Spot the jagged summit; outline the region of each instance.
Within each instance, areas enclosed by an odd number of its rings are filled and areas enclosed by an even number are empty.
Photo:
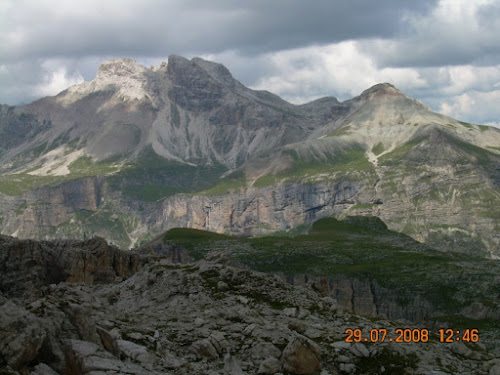
[[[72,86],[56,96],[58,102],[67,106],[78,101],[97,93],[108,92],[115,92],[115,97],[122,101],[127,101],[142,100],[151,96],[148,87],[148,74],[153,71],[129,58],[117,58],[104,61],[100,66],[95,77],[92,81],[79,84]]]
[[[214,78],[226,84],[234,85],[234,79],[232,75],[228,69],[222,64],[209,61],[196,57],[191,60],[197,65],[201,67]]]
[[[180,56],[172,55],[168,57],[167,74],[174,83],[179,84],[184,84],[194,80],[205,82],[210,81],[218,86],[222,85],[227,88],[232,89],[236,88],[245,90],[246,88],[233,78],[233,77],[229,71],[224,65],[206,60],[196,57],[190,60]]]
[[[128,58],[117,58],[104,61],[100,66],[97,73],[97,78],[102,78],[110,76],[117,76],[128,77],[143,73],[148,69],[142,65],[138,64],[135,60]]]

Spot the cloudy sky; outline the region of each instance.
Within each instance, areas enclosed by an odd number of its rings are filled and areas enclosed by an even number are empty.
[[[0,0],[0,102],[13,105],[28,102],[43,96],[56,94],[72,84],[93,79],[101,61],[113,57],[130,57],[147,66],[165,61],[171,53],[189,57],[198,56],[222,63],[229,68],[235,78],[252,88],[269,90],[294,103],[301,103],[323,96],[334,96],[342,100],[358,95],[365,89],[378,82],[391,82],[410,96],[418,98],[433,109],[461,120],[477,123],[500,125],[500,0],[271,0],[84,0]]]

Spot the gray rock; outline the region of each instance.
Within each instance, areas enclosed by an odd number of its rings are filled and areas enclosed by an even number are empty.
[[[194,325],[198,327],[203,326],[205,324],[205,320],[203,318],[197,317],[194,322]]]
[[[147,348],[129,341],[123,340],[117,340],[116,342],[120,355],[138,362],[144,364],[151,364],[155,361],[155,356],[147,350]]]
[[[283,314],[285,314],[287,316],[293,317],[297,316],[297,308],[293,307],[289,307],[284,309],[283,310]]]
[[[466,346],[463,342],[453,342],[450,346],[451,350],[456,354],[457,354],[466,358],[471,358],[477,359],[478,354],[473,352],[473,351]]]
[[[104,348],[111,353],[118,355],[119,351],[116,344],[116,340],[120,338],[119,334],[116,329],[112,331],[111,332],[103,328],[97,326],[96,330],[101,339],[101,342]]]
[[[236,297],[239,301],[239,302],[245,305],[249,303],[250,300],[247,298],[243,296],[239,295]]]
[[[85,373],[93,371],[115,371],[117,372],[121,370],[122,364],[120,360],[115,358],[103,357],[95,355],[90,356],[86,357],[81,361],[82,365],[82,371]]]
[[[356,367],[354,364],[350,363],[341,363],[339,366],[340,371],[341,371],[344,373],[350,374],[355,372],[356,368]]]
[[[39,363],[39,364],[35,366],[33,372],[32,371],[31,375],[60,375],[49,366],[44,363]]]
[[[336,357],[336,361],[340,363],[347,363],[352,362],[352,359],[344,355],[340,355]]]
[[[364,344],[360,343],[355,343],[350,347],[350,350],[355,356],[360,357],[369,357],[370,355],[370,353]]]
[[[224,358],[224,374],[227,375],[245,375],[241,368],[240,362],[234,357],[227,353]]]
[[[279,358],[281,355],[281,350],[271,343],[265,342],[259,342],[252,346],[251,352],[251,356],[254,361],[260,361],[268,357],[272,357]]]
[[[18,306],[12,301],[4,299],[0,306],[0,355],[6,359],[8,365],[15,369],[23,367],[23,364],[28,363],[35,359],[43,343],[47,336],[47,332],[42,327],[41,321],[23,308]],[[20,331],[18,327],[24,327]]]
[[[317,329],[313,328],[309,328],[304,331],[303,335],[307,337],[312,339],[316,339],[320,338],[323,334],[322,330]]]
[[[197,357],[198,358],[215,358],[219,357],[219,355],[216,349],[213,345],[209,339],[202,339],[204,340],[199,340],[193,343],[192,346],[192,351]]]
[[[228,290],[228,286],[227,283],[223,282],[224,281],[219,281],[217,284],[217,289],[221,291],[225,291]]]
[[[281,363],[277,358],[273,357],[268,357],[261,362],[258,369],[257,374],[262,374],[271,375],[275,374],[279,372],[281,368]]]
[[[165,374],[174,373],[180,375],[217,373],[234,374],[271,374],[288,373],[317,375],[320,370],[327,374],[352,373],[359,358],[366,358],[367,353],[365,345],[342,342],[346,327],[383,327],[394,333],[394,321],[369,319],[351,314],[341,315],[332,313],[328,308],[316,310],[303,322],[264,302],[244,304],[233,293],[214,290],[212,282],[222,275],[238,286],[238,292],[253,296],[260,296],[296,307],[298,311],[311,310],[311,306],[316,306],[321,296],[311,288],[293,287],[270,275],[207,262],[203,266],[203,275],[198,262],[188,265],[152,262],[123,282],[88,286],[68,283],[56,285],[44,291],[46,295],[37,299],[0,297],[0,358],[7,361],[6,370],[14,374],[20,373],[42,355],[51,358],[50,367],[58,373],[99,374]],[[479,348],[471,354],[460,345],[444,345],[434,342],[404,345],[372,344],[368,356],[375,356],[383,350],[397,355],[416,355],[418,359],[415,373],[426,374],[437,368],[453,366],[460,375],[472,373],[485,374],[496,371],[497,361],[485,359],[495,357],[494,352]],[[45,337],[39,350],[29,351],[28,362],[9,351],[18,336],[29,343],[33,325],[43,330]],[[320,332],[323,339],[318,345],[304,335],[296,334],[293,330]],[[95,328],[97,340],[93,343],[82,339],[93,335],[80,327],[87,321]],[[87,316],[76,325],[73,319],[82,315],[73,314],[73,305],[80,306]],[[147,285],[148,276],[152,271],[157,274],[155,283]],[[28,312],[17,304],[37,308],[32,312]],[[14,358],[20,366],[13,368],[9,363]],[[117,297],[113,304],[107,303],[110,295]],[[217,320],[225,321],[223,327],[216,324]],[[136,343],[122,339],[122,337],[134,339]],[[207,284],[208,275],[215,275]],[[128,288],[130,284],[138,285],[133,289]]]
[[[162,362],[165,368],[173,370],[177,369],[185,364],[185,361],[184,361],[179,358],[178,358],[168,351],[167,353],[165,353],[162,359]]]
[[[345,341],[336,341],[338,342],[331,343],[330,346],[336,349],[350,349],[352,345],[352,344]]]
[[[82,358],[90,356],[95,354],[99,351],[99,347],[95,344],[93,343],[80,340],[69,340],[69,344],[75,355]]]

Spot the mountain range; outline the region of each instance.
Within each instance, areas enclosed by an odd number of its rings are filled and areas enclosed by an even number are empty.
[[[121,247],[137,246],[174,227],[187,227],[243,236],[252,236],[284,231],[299,231],[319,218],[330,216],[341,218],[351,215],[378,216],[393,230],[406,234],[438,250],[460,252],[479,257],[500,259],[500,129],[466,123],[434,112],[388,83],[375,85],[351,100],[340,102],[334,97],[323,98],[303,105],[294,105],[269,92],[252,90],[239,83],[224,66],[198,58],[171,57],[162,66],[147,68],[130,59],[112,59],[101,65],[94,80],[73,86],[55,96],[43,98],[27,105],[0,107],[0,233],[25,238],[49,239],[62,238],[84,239],[98,235]]]

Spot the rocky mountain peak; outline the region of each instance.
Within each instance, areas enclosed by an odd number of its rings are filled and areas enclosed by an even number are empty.
[[[194,64],[188,59],[181,56],[175,55],[170,55],[168,58],[167,69],[167,73],[171,75],[174,75],[183,71],[187,70],[191,68],[192,69]]]
[[[134,76],[138,74],[143,73],[147,68],[141,65],[136,63],[136,61],[130,58],[118,58],[104,61],[100,66],[97,73],[97,78],[102,78],[112,76],[117,76],[121,77]]]
[[[137,100],[141,100],[150,96],[147,90],[148,73],[150,70],[144,66],[139,64],[135,60],[128,58],[117,58],[108,60],[102,63],[99,68],[95,79],[89,82],[85,82],[73,86],[58,95],[58,101],[63,104],[67,105],[82,99],[91,94],[102,91],[114,91],[117,97],[124,101]]]
[[[353,99],[353,104],[363,106],[362,114],[369,123],[376,123],[389,125],[405,123],[411,117],[414,122],[439,122],[437,118],[439,116],[433,113],[429,108],[419,101],[407,96],[401,91],[393,85],[389,83],[379,83],[362,92],[361,95]],[[358,116],[356,121],[360,124],[364,123],[364,120]]]
[[[168,57],[167,73],[176,84],[183,84],[193,80],[213,80],[227,86],[234,86],[235,80],[227,68],[221,64],[212,62],[198,58],[194,58],[190,60],[180,56],[172,55]]]
[[[370,99],[374,97],[385,96],[396,96],[400,97],[404,95],[400,90],[393,85],[389,83],[379,83],[362,92],[363,93],[359,96],[364,99]]]
[[[195,64],[203,69],[213,78],[226,84],[232,84],[234,81],[234,79],[230,72],[224,65],[201,59],[197,57],[190,60]]]

